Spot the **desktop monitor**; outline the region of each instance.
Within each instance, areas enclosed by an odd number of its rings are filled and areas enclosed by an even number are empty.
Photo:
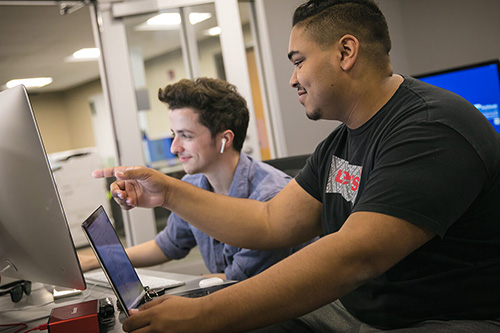
[[[0,265],[0,276],[4,276],[83,290],[86,286],[61,202],[32,109],[28,97],[26,89],[22,86],[16,87],[0,92]]]
[[[423,74],[414,76],[416,78],[439,87],[452,91],[466,99],[476,107],[490,122],[498,133],[500,133],[500,60],[493,60],[485,62]]]

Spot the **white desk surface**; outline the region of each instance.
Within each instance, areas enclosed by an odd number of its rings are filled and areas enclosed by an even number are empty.
[[[52,286],[39,283],[32,283],[32,293],[28,296],[24,295],[21,301],[17,303],[12,303],[9,295],[0,296],[0,324],[5,324],[24,323],[29,324],[27,328],[20,330],[22,332],[46,323],[53,308],[107,297],[111,299],[115,309],[115,326],[110,328],[107,332],[123,332],[120,321],[124,319],[124,314],[120,316],[116,306],[116,298],[112,290],[113,289],[87,284],[87,288],[79,295],[54,300],[52,293]],[[198,283],[204,277],[165,272],[146,269],[136,269],[142,274],[163,277],[182,281],[186,283],[185,285],[167,290],[169,292],[176,292],[198,288]],[[20,328],[19,326],[11,329],[0,328],[1,333],[14,332]],[[11,279],[2,276],[2,285],[8,283]]]

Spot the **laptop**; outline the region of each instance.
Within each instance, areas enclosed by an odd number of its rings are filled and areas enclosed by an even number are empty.
[[[110,220],[103,207],[99,206],[82,224],[82,228],[89,241],[90,244],[117,298],[118,307],[128,316],[129,310],[138,308],[145,303],[165,293],[165,289],[155,290],[143,285],[124,248]],[[191,290],[175,293],[175,295],[186,297],[200,297],[208,294],[234,283],[235,282],[228,282],[221,285]]]

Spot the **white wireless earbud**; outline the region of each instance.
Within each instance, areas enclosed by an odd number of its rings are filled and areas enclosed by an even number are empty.
[[[226,145],[227,140],[228,139],[224,138],[222,140],[221,150],[220,148],[220,154],[223,154],[225,147],[225,143]]]

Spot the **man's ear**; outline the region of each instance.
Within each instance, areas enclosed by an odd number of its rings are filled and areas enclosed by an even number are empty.
[[[345,72],[351,69],[355,63],[359,54],[359,42],[356,37],[352,36],[353,35],[346,34],[339,40],[338,45],[341,54],[340,63],[341,67]]]
[[[233,131],[228,129],[228,130],[223,131],[221,134],[221,145],[223,141],[224,143],[224,149],[226,149],[231,146],[233,145],[234,135]],[[222,148],[221,149],[222,151]]]

